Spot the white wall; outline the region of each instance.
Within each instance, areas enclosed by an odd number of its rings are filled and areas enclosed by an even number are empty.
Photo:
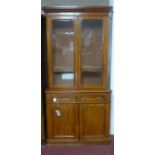
[[[42,0],[41,2],[43,7],[44,6],[68,6],[72,5],[77,6],[85,6],[92,5],[90,6],[101,5],[109,5],[109,0]]]
[[[42,0],[41,2],[42,6],[96,6],[105,5],[109,5],[113,6],[113,1],[115,0]],[[114,56],[113,52],[113,48],[111,47],[112,56],[111,73],[111,88],[113,92],[112,91],[111,106],[111,113],[110,132],[112,134],[114,134],[114,81],[113,83],[114,79],[114,73],[113,69],[114,67],[113,54]],[[112,42],[112,47],[113,45],[113,40]]]

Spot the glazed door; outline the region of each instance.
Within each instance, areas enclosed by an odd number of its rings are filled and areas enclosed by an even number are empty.
[[[75,87],[76,85],[76,58],[75,60],[76,54],[76,42],[75,38],[76,34],[75,29],[75,18],[72,16],[64,16],[66,17],[61,16],[63,17],[56,17],[48,18],[47,23],[47,27],[48,33],[47,31],[48,41],[48,70],[49,76],[48,74],[50,88],[52,87],[60,88],[64,87],[66,88]]]
[[[79,56],[80,54],[79,62],[80,60],[79,66],[80,64],[80,81],[79,79],[80,83],[79,85],[82,87],[91,88],[103,88],[104,84],[106,83],[105,79],[106,73],[106,61],[105,63],[106,57],[106,52],[105,43],[104,41],[106,36],[104,34],[105,29],[104,26],[105,26],[103,17],[80,17],[79,26],[81,33],[79,37],[80,46],[79,52],[80,52]]]

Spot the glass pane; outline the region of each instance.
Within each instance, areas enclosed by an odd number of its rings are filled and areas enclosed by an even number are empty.
[[[52,24],[52,28],[53,28],[52,32],[52,36],[53,54],[53,66],[54,72],[53,77],[54,75],[53,81],[54,79],[54,85],[73,85],[74,83],[74,37],[73,20],[54,20]]]
[[[103,25],[102,20],[83,20],[81,24],[82,33],[81,44],[81,56],[82,60],[81,77],[81,82],[84,84],[89,84],[100,85],[102,82],[102,73],[103,67],[102,69],[103,59]]]

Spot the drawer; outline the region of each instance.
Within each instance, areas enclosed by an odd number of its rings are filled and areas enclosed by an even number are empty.
[[[85,102],[90,103],[103,103],[108,102],[108,96],[104,95],[93,95],[91,96],[83,96],[79,97],[80,102],[87,103]]]
[[[67,95],[61,95],[47,94],[47,102],[50,103],[56,102],[61,103],[68,103],[77,102],[78,100],[77,101],[77,96]]]

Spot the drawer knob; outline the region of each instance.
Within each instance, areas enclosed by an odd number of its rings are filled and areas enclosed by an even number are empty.
[[[53,102],[57,102],[57,101],[56,97],[53,97]]]

